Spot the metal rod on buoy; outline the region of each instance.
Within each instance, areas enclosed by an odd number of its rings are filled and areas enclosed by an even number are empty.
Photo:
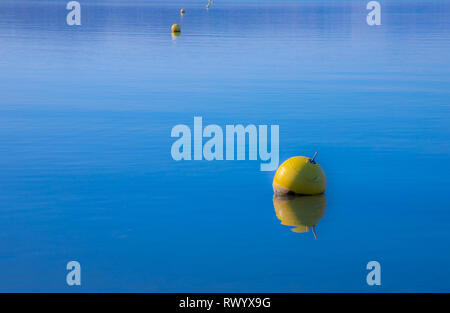
[[[318,153],[319,152],[315,152],[315,153],[312,159],[311,158],[311,162],[314,162],[314,160],[316,157]]]

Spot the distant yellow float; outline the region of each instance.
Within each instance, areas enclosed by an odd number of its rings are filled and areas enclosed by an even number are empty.
[[[273,183],[274,192],[281,194],[293,193],[301,195],[315,195],[324,193],[326,188],[326,177],[324,172],[320,166],[315,160],[317,153],[317,151],[312,159],[307,157],[301,156],[292,157],[282,163],[276,172]]]
[[[174,33],[179,33],[181,30],[180,26],[177,24],[173,24],[171,28],[171,31]]]

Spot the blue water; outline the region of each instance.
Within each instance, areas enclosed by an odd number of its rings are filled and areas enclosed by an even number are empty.
[[[382,1],[382,25],[370,27],[366,24],[366,1],[217,1],[209,10],[204,9],[207,1],[82,1],[82,26],[66,26],[66,1],[0,1],[0,291],[264,292],[345,292],[450,291],[450,177],[450,3],[446,1]],[[260,161],[174,161],[171,156],[171,128],[180,123],[193,127],[193,116],[202,116],[204,124],[263,124],[280,126],[280,161],[295,155],[313,156],[314,152],[328,179],[325,214],[316,227],[317,241],[311,232],[297,233],[278,219],[273,203],[272,180],[275,172],[260,172]],[[66,283],[66,263],[76,259],[82,266],[82,286],[70,288]],[[381,264],[381,286],[366,285],[366,264],[373,259]],[[169,28],[174,22],[182,26],[181,36],[172,38]],[[178,10],[184,6],[186,14],[181,18]]]

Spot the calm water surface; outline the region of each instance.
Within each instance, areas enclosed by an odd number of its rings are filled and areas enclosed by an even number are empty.
[[[367,27],[365,1],[219,1],[207,12],[204,1],[153,2],[149,1],[90,1],[82,4],[82,27],[70,27],[65,24],[65,1],[0,1],[0,291],[76,291],[220,292],[411,291],[450,291],[450,198],[449,194],[450,112],[450,3],[446,1],[382,1],[382,27]],[[172,161],[170,129],[177,124],[193,125],[193,116],[202,116],[205,124],[280,124],[280,159],[319,152],[318,160],[327,174],[326,209],[316,228],[317,241],[311,232],[301,233],[291,231],[295,226],[282,225],[283,213],[275,210],[271,183],[275,172],[260,172],[260,161]],[[76,260],[82,264],[82,286],[77,289],[66,285],[66,262]],[[366,264],[375,259],[382,265],[382,287],[369,287],[366,283]],[[168,28],[174,23],[182,24],[181,36],[173,39]],[[186,13],[181,19],[179,8],[185,7]]]

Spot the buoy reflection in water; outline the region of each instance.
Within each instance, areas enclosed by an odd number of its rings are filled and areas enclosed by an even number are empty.
[[[311,229],[316,239],[317,239],[315,228],[319,221],[324,216],[326,207],[326,197],[324,194],[320,195],[307,196],[289,195],[280,195],[274,194],[273,203],[277,217],[281,222],[282,225],[291,226],[295,226],[292,230],[293,232],[302,233],[307,232]]]

